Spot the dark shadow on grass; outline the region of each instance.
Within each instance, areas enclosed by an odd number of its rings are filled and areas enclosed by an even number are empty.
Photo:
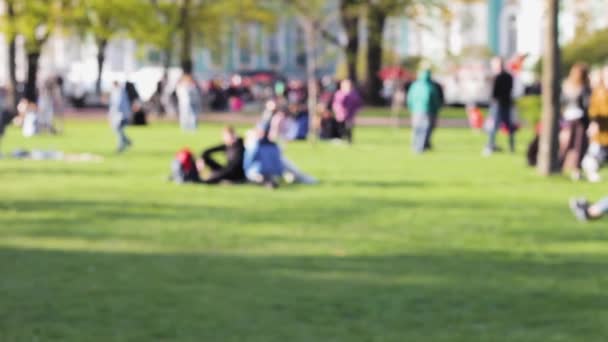
[[[605,312],[608,301],[601,289],[594,284],[607,281],[608,262],[605,258],[551,256],[543,260],[518,258],[508,254],[462,250],[378,256],[299,256],[295,255],[253,256],[198,254],[147,254],[65,251],[0,248],[0,290],[0,337],[6,340],[116,341],[120,340],[239,341],[507,341],[602,341],[608,334]]]

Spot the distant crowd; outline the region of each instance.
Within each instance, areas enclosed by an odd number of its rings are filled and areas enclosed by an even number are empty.
[[[226,127],[222,133],[223,143],[203,151],[198,157],[186,149],[179,152],[173,164],[171,177],[174,181],[207,184],[252,182],[275,188],[283,181],[310,184],[318,182],[315,178],[301,171],[284,155],[285,141],[308,139],[312,133],[320,140],[335,140],[353,144],[357,115],[363,105],[362,97],[350,80],[336,81],[324,79],[316,83],[317,106],[311,114],[308,105],[308,88],[304,82],[275,79],[261,87],[245,82],[236,75],[228,86],[217,81],[210,81],[204,89],[190,74],[183,74],[172,91],[168,91],[167,78],[162,79],[150,101],[143,101],[132,82],[114,82],[107,98],[109,120],[117,138],[117,152],[123,152],[133,144],[124,129],[131,124],[146,124],[146,111],[165,113],[176,112],[180,127],[185,131],[196,130],[199,117],[204,109],[240,111],[248,101],[266,99],[258,124],[243,137],[239,136],[233,127]],[[562,105],[559,139],[559,162],[564,172],[569,173],[574,180],[601,181],[600,170],[608,156],[608,67],[590,70],[585,64],[579,63],[573,66],[563,83],[561,99]],[[443,89],[433,78],[430,68],[423,67],[415,80],[402,83],[403,87],[396,92],[411,115],[412,135],[412,150],[416,153],[423,153],[433,148],[433,137],[444,102]],[[44,132],[55,134],[62,130],[57,121],[65,107],[61,77],[46,79],[38,88],[35,97],[25,96],[18,102],[16,119],[6,110],[0,111],[0,139],[9,122],[14,122],[21,126],[23,135],[28,137]],[[507,134],[509,151],[515,153],[515,135],[519,126],[513,98],[514,79],[501,58],[494,58],[491,62],[493,78],[489,115],[485,125],[489,140],[483,150],[484,157],[503,150],[496,144],[497,134],[501,130]],[[587,220],[601,217],[608,209],[607,199],[603,200],[594,205],[583,199],[573,199],[570,206],[578,218]],[[527,150],[529,165],[535,165],[540,140],[538,134]],[[218,163],[217,153],[225,153],[226,164]]]

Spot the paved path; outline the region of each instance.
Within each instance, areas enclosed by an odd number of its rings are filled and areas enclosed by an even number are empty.
[[[202,122],[222,123],[231,124],[254,124],[260,119],[258,115],[235,113],[222,112],[220,113],[204,113],[201,118]],[[106,117],[106,111],[99,109],[85,109],[81,110],[70,110],[64,115],[69,118],[88,120],[104,120]],[[359,126],[374,127],[388,127],[396,125],[395,119],[387,117],[357,117],[357,123]],[[463,128],[469,127],[466,119],[459,119],[448,118],[440,119],[440,127]],[[410,125],[410,119],[403,118],[399,120],[399,125],[409,127]],[[152,115],[151,119],[154,121],[155,119]]]

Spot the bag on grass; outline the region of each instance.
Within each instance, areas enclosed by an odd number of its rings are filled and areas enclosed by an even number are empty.
[[[171,174],[170,179],[177,183],[197,183],[201,181],[194,157],[192,153],[189,149],[185,148],[176,153],[175,157],[171,165]]]

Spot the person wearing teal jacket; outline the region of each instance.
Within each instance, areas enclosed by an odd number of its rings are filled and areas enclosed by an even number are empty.
[[[413,139],[412,146],[415,153],[422,153],[425,151],[425,146],[431,125],[431,120],[439,111],[441,104],[441,96],[437,87],[432,80],[431,71],[427,69],[420,72],[418,78],[409,88],[407,99],[407,104],[412,117],[412,129]]]

